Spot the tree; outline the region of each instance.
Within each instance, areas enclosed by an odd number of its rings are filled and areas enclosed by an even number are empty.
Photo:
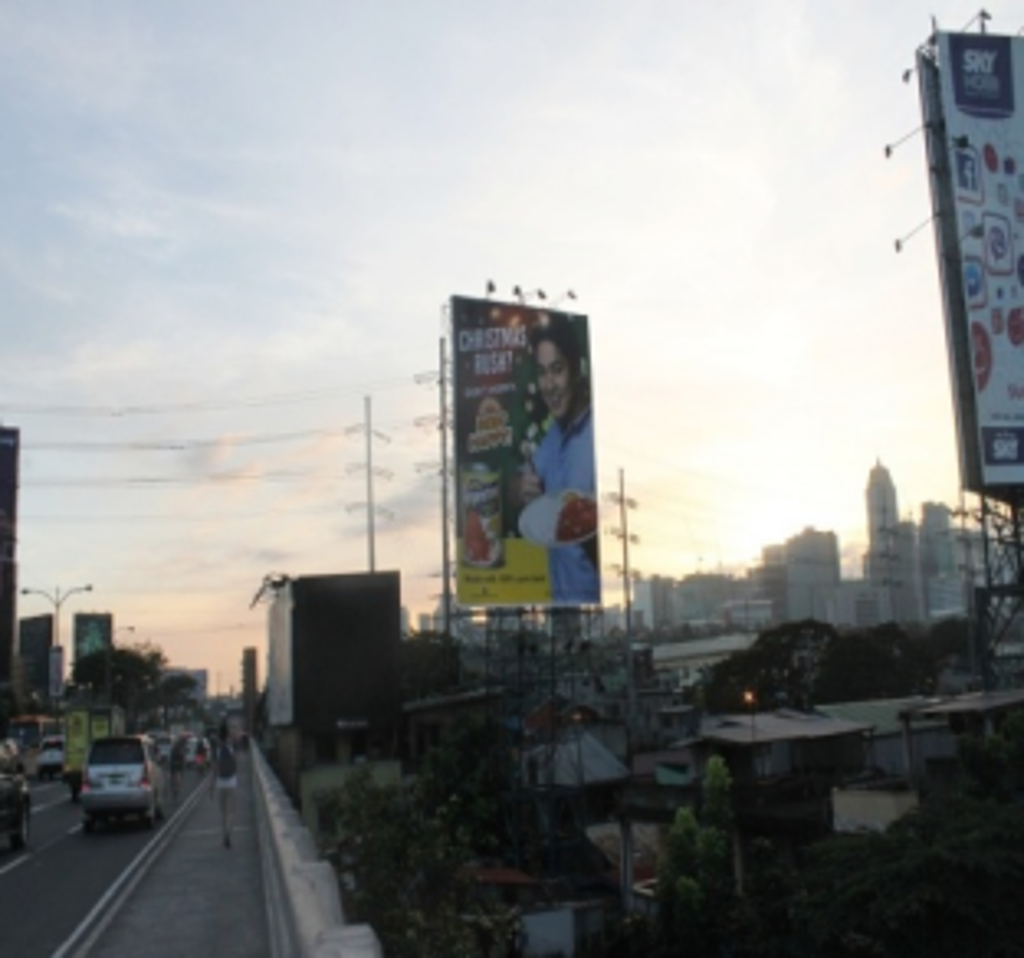
[[[492,718],[468,718],[456,723],[447,730],[441,742],[424,757],[419,778],[422,797],[429,807],[438,808],[453,800],[457,802],[461,813],[453,822],[477,854],[491,853],[501,846],[506,830],[501,804],[501,795],[508,790],[511,772],[509,754],[497,745],[501,739],[497,722]]]
[[[480,901],[474,893],[475,885],[468,867],[474,852],[460,823],[463,813],[462,803],[456,795],[439,805],[428,797],[422,784],[382,784],[374,781],[369,766],[358,768],[342,787],[323,796],[319,810],[322,821],[327,825],[324,851],[339,873],[345,911],[350,920],[367,922],[374,928],[389,958],[475,958],[480,955],[504,954],[504,944],[512,928],[513,916],[507,909]]]
[[[896,697],[934,693],[942,667],[948,661],[950,648],[957,640],[944,630],[939,636],[912,636],[892,622],[873,629],[840,633],[830,625],[812,620],[786,624],[763,633],[749,649],[736,653],[714,667],[703,696],[710,711],[743,711],[743,692],[752,690],[760,708],[788,707],[807,711],[820,703]]]
[[[877,628],[838,635],[830,644],[823,658],[815,686],[815,701],[822,703],[888,698],[930,693],[934,688],[935,677],[932,666],[923,654],[923,640],[911,640],[896,624],[888,624]]]
[[[957,741],[958,758],[964,775],[963,791],[968,795],[981,798],[990,798],[1000,801],[1016,801],[1024,791],[1024,711],[1017,709],[1006,716],[995,733],[984,737],[969,734],[961,735]]]
[[[664,854],[659,862],[657,891],[658,907],[657,938],[661,955],[680,954],[715,955],[726,949],[732,937],[737,901],[733,863],[733,816],[731,806],[731,778],[723,758],[714,755],[706,764],[700,818],[690,808],[680,808],[669,831]]]
[[[812,620],[794,623],[788,623],[763,633],[748,650],[736,653],[714,667],[705,691],[705,703],[710,711],[741,711],[745,709],[743,693],[748,690],[754,692],[760,708],[787,707],[797,709],[809,709],[813,703],[815,686],[822,659],[839,634],[832,625]]]
[[[959,797],[949,803],[927,805],[897,821],[885,834],[837,838],[813,847],[803,874],[803,894],[796,899],[796,925],[806,953],[835,956],[888,955],[904,958],[951,958],[1019,955],[1024,937],[1024,914],[1018,906],[1019,890],[1024,879],[1024,811],[1019,806]]]
[[[425,631],[404,640],[400,646],[403,699],[407,701],[417,699],[432,694],[448,692],[458,686],[460,679],[460,647],[451,635],[439,632]]]
[[[132,646],[117,646],[110,650],[92,653],[76,660],[72,674],[73,682],[79,689],[86,687],[90,689],[93,696],[105,698],[109,668],[112,702],[125,709],[131,727],[140,709],[149,703],[159,685],[167,661],[162,649],[150,643],[142,643]]]
[[[957,742],[963,776],[962,794],[944,801],[934,800],[897,821],[884,834],[840,837],[815,845],[810,851],[802,879],[795,924],[807,953],[841,956],[878,955],[923,956],[1005,956],[1022,954],[1024,916],[1016,905],[1017,891],[1024,877],[1024,810],[1017,800],[1024,785],[1024,711],[1007,714],[996,733],[985,737],[964,734]]]

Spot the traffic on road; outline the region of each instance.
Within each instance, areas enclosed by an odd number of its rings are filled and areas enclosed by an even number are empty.
[[[0,740],[0,928],[4,928],[2,953],[27,958],[53,958],[86,922],[95,924],[106,910],[115,907],[126,876],[160,843],[162,836],[177,814],[186,812],[205,773],[192,767],[180,778],[176,795],[172,796],[159,772],[152,772],[160,795],[149,805],[126,804],[124,816],[114,799],[104,806],[88,805],[85,794],[74,795],[66,782],[49,774],[29,773],[15,743]],[[127,766],[107,766],[108,778],[112,768],[125,769],[124,786],[139,780],[129,777]],[[148,737],[137,737],[133,741],[144,742],[146,754],[156,754]],[[121,788],[121,783],[102,783],[108,788]],[[110,814],[96,815],[97,806]],[[151,814],[159,805],[160,815]]]

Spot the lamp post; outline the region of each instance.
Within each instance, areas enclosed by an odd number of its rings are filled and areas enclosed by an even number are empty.
[[[60,616],[63,603],[71,596],[78,593],[90,592],[94,589],[91,583],[86,585],[73,587],[63,592],[58,585],[52,593],[43,590],[27,588],[20,589],[21,595],[39,595],[48,600],[54,608],[54,648],[60,648]]]
[[[756,748],[756,697],[754,691],[748,689],[743,692],[743,700],[750,712],[751,724],[752,763],[756,779],[758,769]]]

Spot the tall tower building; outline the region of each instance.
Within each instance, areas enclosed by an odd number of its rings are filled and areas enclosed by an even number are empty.
[[[866,495],[868,530],[868,552],[865,558],[865,577],[873,584],[883,584],[892,577],[893,546],[892,539],[899,517],[896,489],[890,473],[878,459],[869,474]]]
[[[894,619],[900,622],[921,621],[924,615],[922,596],[918,528],[912,520],[900,520],[895,486],[888,470],[877,460],[869,474],[866,496],[869,547],[865,560],[865,577],[869,585],[883,592],[887,597],[887,605]]]

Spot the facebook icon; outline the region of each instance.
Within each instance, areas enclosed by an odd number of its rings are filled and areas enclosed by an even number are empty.
[[[955,153],[956,181],[960,198],[968,201],[981,202],[982,198],[982,187],[980,176],[979,158],[976,150],[969,147],[957,149]]]

